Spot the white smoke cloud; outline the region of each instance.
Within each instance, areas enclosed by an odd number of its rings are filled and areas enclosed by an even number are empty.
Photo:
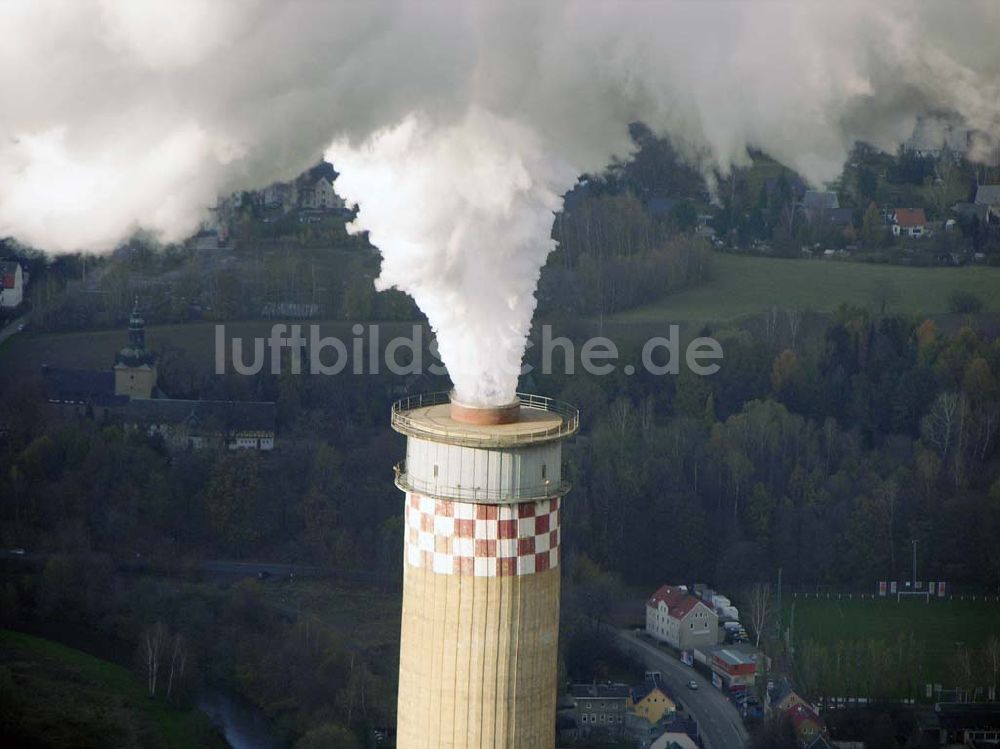
[[[542,264],[555,243],[550,238],[553,215],[561,205],[561,194],[573,185],[577,172],[545,152],[531,130],[475,107],[459,123],[446,127],[433,127],[412,116],[398,126],[376,134],[360,148],[337,142],[325,155],[343,171],[336,184],[341,195],[359,206],[355,227],[366,229],[384,257],[378,289],[394,287],[407,291],[425,313],[438,338],[439,349],[461,401],[472,404],[508,403],[513,400],[525,342],[535,304],[534,292]]]
[[[1000,127],[1000,5],[993,0],[948,3],[902,0],[691,2],[521,2],[514,0],[411,2],[396,0],[267,3],[261,0],[6,0],[0,3],[0,97],[0,232],[53,251],[110,248],[141,226],[171,241],[189,234],[218,193],[257,187],[298,174],[328,148],[342,174],[337,189],[361,204],[358,227],[369,229],[385,260],[381,286],[396,285],[412,293],[436,327],[461,395],[476,399],[505,399],[512,391],[512,376],[495,376],[501,357],[518,358],[534,303],[533,288],[549,245],[548,217],[576,172],[596,170],[629,149],[626,124],[637,119],[672,138],[684,155],[708,171],[747,163],[747,147],[760,148],[819,183],[834,177],[857,138],[891,150],[908,135],[918,114],[932,109],[957,111],[972,126],[994,134]]]

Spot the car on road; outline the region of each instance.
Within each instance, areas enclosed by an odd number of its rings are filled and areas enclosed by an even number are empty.
[[[17,328],[18,332],[20,332],[24,331],[25,327],[25,325],[24,323],[20,323]]]
[[[24,556],[26,552],[24,548],[13,548],[9,550],[9,554],[20,556]]]
[[[687,687],[692,690],[698,690],[699,688],[698,682],[694,680],[689,680],[687,683]]]
[[[272,576],[270,572],[266,570],[262,570],[257,573],[257,578],[260,580],[266,580],[271,578]]]

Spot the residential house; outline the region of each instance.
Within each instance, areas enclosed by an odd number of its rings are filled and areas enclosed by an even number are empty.
[[[308,183],[299,189],[299,206],[303,209],[310,210],[327,211],[337,209],[343,209],[345,205],[344,201],[335,193],[332,181],[325,176],[321,176],[312,183]]]
[[[891,213],[890,219],[893,235],[916,238],[926,235],[928,221],[922,208],[896,208]]]
[[[574,700],[574,716],[576,720],[578,737],[587,737],[595,734],[613,737],[624,735],[624,721],[630,689],[626,684],[608,683],[602,684],[575,684],[570,689]]]
[[[803,196],[801,206],[810,223],[820,222],[825,223],[833,211],[840,208],[837,193],[830,191],[824,191],[806,190]]]
[[[267,186],[263,192],[263,203],[265,208],[272,209],[280,209],[284,211],[288,211],[294,206],[298,199],[296,183],[291,183],[276,182]]]
[[[792,721],[796,736],[801,746],[806,747],[815,741],[816,737],[825,733],[826,729],[823,720],[816,711],[802,704],[795,704],[783,713]]]
[[[16,308],[24,301],[25,274],[19,260],[2,260],[0,264],[0,308]]]
[[[678,649],[685,650],[716,645],[719,637],[718,616],[708,605],[682,588],[665,585],[656,591],[646,603],[646,631],[657,640],[665,642]]]
[[[810,710],[816,711],[815,707],[791,688],[787,683],[784,683],[779,691],[772,696],[771,703],[772,709],[778,712],[785,712],[797,705],[803,706]]]
[[[978,185],[974,201],[975,205],[985,207],[987,222],[992,218],[1000,220],[1000,184],[992,185]]]
[[[637,736],[648,736],[652,727],[665,720],[671,719],[676,713],[676,702],[669,696],[663,683],[660,672],[647,672],[643,683],[639,686],[630,688],[626,704],[626,726],[630,735]]]

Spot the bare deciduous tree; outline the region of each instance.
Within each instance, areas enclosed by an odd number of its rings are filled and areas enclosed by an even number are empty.
[[[998,677],[1000,677],[1000,636],[992,635],[987,641],[984,647],[986,667],[990,669],[992,693],[992,699],[996,699],[998,686]]]
[[[180,685],[183,680],[186,668],[188,654],[186,643],[182,635],[178,633],[173,637],[170,660],[170,667],[167,686],[167,699],[171,697],[173,690],[175,684]]]
[[[765,630],[772,616],[772,597],[770,584],[764,583],[755,583],[749,590],[747,594],[747,612],[751,626],[754,630],[756,647],[760,646],[761,635]]]
[[[158,621],[146,630],[142,639],[142,652],[144,656],[144,661],[147,684],[147,692],[149,697],[154,697],[158,685],[159,671],[164,649],[167,645],[168,637],[167,629],[163,623]]]
[[[789,328],[790,348],[795,351],[799,332],[803,318],[803,314],[801,310],[793,309],[785,309],[786,320]]]
[[[945,392],[938,396],[922,424],[922,433],[924,438],[928,443],[936,448],[942,460],[946,459],[950,450],[959,418],[960,402],[960,396],[953,392]]]
[[[631,402],[625,398],[620,398],[612,404],[610,411],[610,417],[616,431],[623,439],[631,424],[634,414],[634,409]]]

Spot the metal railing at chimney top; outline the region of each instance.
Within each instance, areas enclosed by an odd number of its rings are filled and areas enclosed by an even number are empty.
[[[395,465],[395,485],[403,491],[427,496],[481,504],[509,504],[549,499],[565,496],[570,490],[571,486],[568,480],[546,481],[540,485],[503,490],[488,490],[478,487],[448,486],[436,480],[432,481],[417,479],[407,473],[405,461]]]
[[[457,428],[450,431],[437,425],[429,426],[424,421],[411,417],[410,412],[421,408],[450,403],[450,394],[447,390],[409,396],[394,403],[391,410],[391,423],[394,429],[405,434],[432,439],[444,438],[459,444],[489,446],[512,446],[525,443],[533,443],[570,436],[579,430],[579,410],[568,403],[539,395],[524,393],[516,393],[522,407],[554,413],[562,417],[559,425],[541,424],[535,429],[526,428],[522,422],[517,430],[496,432]]]

